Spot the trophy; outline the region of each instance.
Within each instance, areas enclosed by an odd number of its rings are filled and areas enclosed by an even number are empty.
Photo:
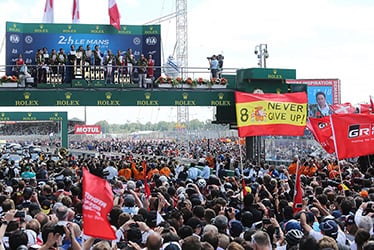
[[[83,55],[81,51],[77,51],[76,54],[74,62],[74,74],[75,78],[82,78],[83,64],[82,55],[83,57]]]
[[[100,68],[100,80],[104,80],[105,79],[104,74],[104,69],[101,65]]]
[[[118,79],[119,81],[118,76],[118,70],[115,70],[114,73],[114,83],[117,84],[118,84]]]
[[[49,70],[46,74],[46,83],[52,83],[51,80],[51,73]]]
[[[94,80],[95,78],[95,71],[94,66],[90,66],[89,68],[90,72],[90,80]]]
[[[62,74],[57,74],[57,83],[62,84]]]
[[[95,66],[95,75],[94,79],[97,80],[99,79],[100,75],[100,67],[99,66]]]
[[[88,62],[85,62],[84,79],[85,78],[86,80],[90,79],[91,75],[90,77],[91,72]]]

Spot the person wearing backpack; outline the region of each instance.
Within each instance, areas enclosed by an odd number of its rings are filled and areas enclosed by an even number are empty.
[[[7,166],[4,172],[4,175],[7,181],[7,185],[10,185],[13,178],[18,178],[20,174],[19,170],[15,166],[15,161],[13,160],[11,160],[10,165]]]

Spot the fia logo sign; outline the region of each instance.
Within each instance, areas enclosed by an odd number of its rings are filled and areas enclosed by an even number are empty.
[[[154,36],[149,36],[151,37],[147,37],[145,42],[146,42],[147,45],[156,45],[157,43],[157,38]]]

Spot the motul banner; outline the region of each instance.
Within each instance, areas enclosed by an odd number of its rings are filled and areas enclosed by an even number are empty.
[[[74,128],[74,134],[100,134],[101,132],[101,126],[99,125],[75,125]]]

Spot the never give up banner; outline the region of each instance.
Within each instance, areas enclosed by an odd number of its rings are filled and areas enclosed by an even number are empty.
[[[306,125],[307,115],[307,96],[305,92],[290,93],[282,94],[253,94],[235,91],[236,105],[236,113],[239,137],[253,136],[274,135],[300,136],[304,135],[304,130]]]

